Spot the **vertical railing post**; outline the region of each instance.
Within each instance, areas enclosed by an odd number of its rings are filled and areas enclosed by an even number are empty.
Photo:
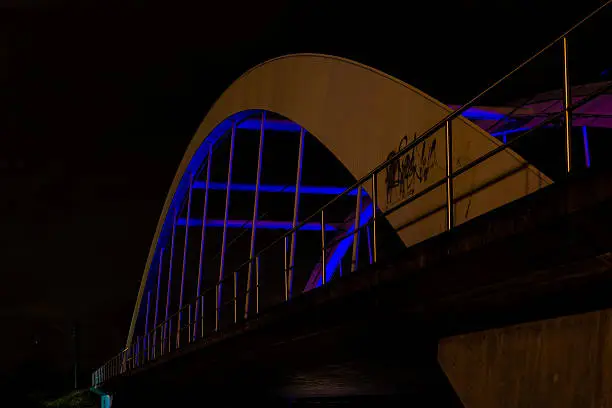
[[[565,35],[562,40],[563,44],[563,71],[564,79],[563,86],[564,92],[563,107],[564,111],[565,145],[566,171],[569,175],[572,169],[572,157],[571,132],[572,120],[570,106],[572,104],[571,95],[571,90],[569,76],[568,53],[567,37]]]
[[[377,254],[378,250],[377,246],[378,238],[377,230],[378,212],[378,188],[377,173],[375,172],[372,176],[372,187],[373,209],[372,234],[372,257],[373,263],[377,263]]]
[[[212,160],[212,143],[207,147],[209,148],[208,153],[207,167],[205,187],[204,198],[202,221],[202,225],[200,249],[199,260],[197,288],[196,299],[200,298],[202,281],[203,267],[205,243],[207,218],[208,202]],[[194,337],[197,332],[198,316],[199,311],[196,304],[195,318],[196,324],[194,328]],[[203,328],[202,330],[202,337],[203,335]],[[203,311],[199,313],[203,313]]]
[[[454,226],[454,222],[453,183],[452,154],[452,121],[446,121],[445,125],[446,147],[446,210],[447,215],[446,220],[447,226],[447,230],[451,230]]]
[[[190,303],[188,306],[188,317],[187,334],[188,332],[187,341],[189,343],[191,343],[192,339],[191,333],[192,323],[192,306]],[[197,304],[197,298],[196,300],[196,306]]]
[[[177,324],[175,342],[175,349],[181,348],[180,347],[180,337],[181,325],[183,309],[179,309],[176,316],[177,316]]]
[[[354,272],[358,267],[358,249],[360,233],[360,219],[362,196],[362,189],[361,185],[357,187],[356,205],[354,226],[353,247],[351,263],[351,272]]]
[[[161,341],[160,344],[160,355],[162,355],[167,351],[166,347],[169,343],[168,338],[168,331],[169,327],[168,322],[164,322],[162,325],[160,332]]]
[[[172,317],[168,322],[168,334],[167,339],[168,347],[167,351],[169,354],[172,350],[172,336],[169,334],[172,333]]]
[[[173,265],[174,251],[175,245],[176,225],[178,214],[176,207],[174,210],[172,229],[171,245],[170,252],[168,280],[166,301],[165,316],[165,320],[167,320],[169,316],[169,312],[171,297],[171,289],[172,279]],[[166,341],[170,342],[170,331],[169,331],[165,338]],[[170,327],[166,327],[169,329],[170,330]]]
[[[255,192],[253,208],[253,213],[251,231],[250,250],[247,281],[245,305],[245,320],[248,316],[250,303],[250,297],[253,271],[254,267],[254,263],[256,235],[256,228],[258,217],[259,198],[262,168],[263,162],[262,164],[264,141],[264,137],[266,113],[264,111],[261,118],[260,133],[257,168],[256,179]]]
[[[137,336],[136,339],[136,343],[135,352],[136,354],[134,360],[135,364],[135,368],[138,368],[139,364],[140,350],[140,340],[139,342],[140,336]]]
[[[179,297],[179,310],[182,310],[183,306],[184,288],[187,260],[189,233],[190,223],[191,205],[194,176],[191,172],[189,176],[189,181],[187,203],[186,217],[185,228],[185,236],[184,243],[182,264],[181,275],[181,281]],[[182,312],[178,315],[177,332],[177,342],[180,342],[180,336],[182,328]]]
[[[323,209],[321,212],[321,249],[322,281],[322,285],[325,285],[327,283],[326,268],[326,254],[325,219],[325,212]]]
[[[154,325],[153,346],[154,353],[153,358],[155,358],[157,336],[158,316],[160,295],[161,279],[163,264],[163,258],[164,248],[160,248],[158,270],[157,282],[156,295],[155,307],[154,320]]]
[[[147,332],[144,337],[145,339],[145,348],[146,352],[144,358],[144,363],[146,363],[149,361],[150,349],[150,337],[148,332]]]
[[[170,333],[171,327],[170,320],[169,320],[165,323],[164,332],[164,341],[162,345],[163,347],[163,351],[162,355],[168,353],[170,349],[170,345],[171,343],[170,338],[167,333]]]
[[[139,360],[139,367],[142,367],[143,363],[144,365],[145,347],[145,337],[144,335],[140,337],[140,345],[139,350],[140,356],[139,354],[140,359]]]
[[[232,125],[230,140],[230,149],[228,163],[228,169],[224,218],[221,248],[221,256],[219,272],[219,277],[217,287],[217,293],[216,322],[215,329],[219,330],[220,310],[220,304],[222,297],[222,292],[225,268],[225,259],[227,248],[227,232],[230,201],[230,195],[232,179],[233,162],[235,145],[236,127],[236,121]]]
[[[159,325],[154,328],[153,344],[152,349],[153,347],[153,360],[156,359],[159,353],[158,352],[158,342],[156,341],[159,335],[160,326]]]
[[[161,340],[160,343],[159,356],[163,356],[165,352],[166,343],[165,336],[166,326],[167,322],[165,320],[160,326],[160,336]]]
[[[219,320],[220,314],[219,310],[220,306],[220,292],[219,285],[220,287],[220,282],[216,284],[215,293],[215,331],[219,331]]]
[[[199,337],[204,338],[204,296],[206,295],[202,295],[200,299],[201,303],[200,312],[200,321],[199,321],[201,328],[200,330],[201,336]]]
[[[255,262],[255,289],[256,307],[256,311],[255,309],[257,316],[259,313],[259,302],[260,274],[260,257],[256,255]]]
[[[233,276],[233,299],[234,319],[234,324],[238,323],[237,322],[238,311],[237,306],[238,285],[238,271],[234,271]]]
[[[371,230],[369,222],[367,225],[366,223],[366,232],[367,244],[369,259],[369,264],[371,265],[373,262],[373,258],[371,240]]]
[[[150,304],[151,292],[150,289],[147,293],[147,303],[146,310],[145,325],[145,329],[144,334],[146,337],[149,331],[149,324]],[[149,354],[149,351],[148,344],[146,348],[145,346],[145,353]]]
[[[295,229],[298,223],[300,192],[302,174],[304,145],[305,129],[301,127],[300,134],[296,180],[296,184],[293,217],[292,227],[293,231],[291,242],[291,249],[289,261],[288,285],[288,299],[291,299],[292,295],[292,288],[294,277],[295,259],[297,240],[296,242],[297,232]]]
[[[284,240],[284,295],[284,299],[286,302],[289,298],[288,273],[289,274],[289,248],[289,237],[285,235]]]

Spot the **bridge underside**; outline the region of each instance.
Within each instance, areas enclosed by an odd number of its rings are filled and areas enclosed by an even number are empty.
[[[485,347],[491,336],[487,332],[467,338],[461,334],[610,307],[612,234],[608,227],[612,219],[612,173],[591,174],[588,178],[578,175],[479,217],[453,230],[410,248],[397,258],[377,265],[375,269],[365,269],[292,300],[235,329],[224,331],[205,343],[194,343],[124,377],[117,377],[104,385],[117,395],[115,406],[130,406],[146,397],[158,402],[168,397],[175,407],[197,398],[208,401],[278,401],[297,400],[301,403],[320,399],[331,402],[361,395],[360,404],[380,405],[382,401],[426,401],[428,405],[453,406],[481,406],[461,378],[469,375],[473,383],[486,384],[487,407],[503,406],[513,388],[474,377],[498,378],[496,370],[504,369],[506,381],[518,381],[522,373],[520,367],[512,371],[513,362],[493,365],[486,358],[457,360],[454,353]],[[549,406],[570,406],[568,401],[559,401],[542,382],[549,379],[531,378],[531,398]],[[554,381],[556,386],[583,395],[586,381],[573,381],[561,364]],[[548,358],[535,359],[533,372],[544,369],[549,362],[565,358],[563,346],[549,350]],[[592,349],[576,351],[585,354],[598,352],[598,344],[579,343]],[[606,371],[603,359],[594,359],[594,370]],[[551,324],[543,323],[530,329],[544,333]],[[545,348],[548,335],[534,338]],[[475,360],[486,367],[479,371],[470,366]],[[596,401],[602,398],[600,390],[589,397]],[[514,341],[512,336],[505,336],[507,342]]]

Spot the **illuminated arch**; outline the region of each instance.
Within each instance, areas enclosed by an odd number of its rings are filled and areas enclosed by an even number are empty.
[[[358,180],[383,161],[406,139],[423,132],[447,115],[451,109],[416,89],[375,69],[344,59],[327,55],[299,54],[273,59],[255,67],[238,78],[220,97],[210,110],[199,127],[180,164],[165,202],[146,263],[128,338],[130,345],[150,269],[154,265],[158,242],[168,231],[168,215],[172,207],[184,197],[187,185],[186,175],[196,171],[204,160],[207,144],[213,143],[230,128],[232,120],[239,121],[256,111],[275,112],[302,126],[319,139],[344,165]],[[550,180],[512,151],[506,150],[486,163],[455,179],[456,220],[458,224],[550,184]],[[444,189],[435,189],[426,198],[410,203],[387,219],[407,246],[445,231],[445,218],[440,206],[444,201]],[[498,146],[500,142],[464,118],[459,118],[453,122],[453,153],[455,170],[463,165]],[[392,189],[385,190],[384,182],[379,182],[379,196],[390,200],[381,199],[381,207],[392,204],[398,192]],[[432,159],[444,164],[444,144],[440,140],[432,149]],[[443,176],[443,167],[431,168],[431,180]],[[416,186],[417,190],[425,187],[428,181]],[[433,136],[432,140],[438,140],[440,135]]]

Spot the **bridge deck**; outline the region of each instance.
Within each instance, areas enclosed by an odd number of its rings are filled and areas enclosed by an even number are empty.
[[[612,233],[608,227],[612,219],[612,172],[576,176],[477,218],[451,231],[410,248],[395,259],[363,270],[296,298],[288,304],[281,305],[240,326],[224,330],[205,343],[197,342],[130,374],[110,381],[106,386],[109,390],[124,389],[123,398],[144,394],[165,389],[204,392],[226,399],[240,390],[241,396],[268,395],[296,398],[368,394],[407,394],[433,402],[456,404],[457,399],[437,363],[437,342],[439,338],[461,332],[605,307],[610,302],[600,295],[612,287],[609,273],[612,263]]]

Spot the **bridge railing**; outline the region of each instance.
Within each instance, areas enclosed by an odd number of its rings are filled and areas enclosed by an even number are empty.
[[[314,222],[320,223],[321,235],[317,267],[320,272],[312,286],[321,286],[342,275],[342,265],[337,274],[330,270],[330,258],[334,258],[334,249],[341,244],[353,246],[353,255],[347,272],[357,269],[361,253],[370,265],[379,261],[386,238],[379,233],[384,220],[406,206],[440,189],[444,189],[445,228],[450,230],[456,227],[455,206],[459,197],[454,187],[454,180],[509,148],[515,147],[541,130],[555,124],[561,124],[564,147],[564,174],[573,172],[572,113],[598,96],[611,91],[612,83],[606,83],[588,95],[572,99],[568,60],[568,36],[612,2],[609,0],[552,42],[461,107],[451,112],[340,194],[247,260],[222,280],[202,291],[200,296],[136,339],[131,346],[121,351],[92,374],[92,384],[99,387],[111,378],[128,374],[196,341],[207,341],[211,335],[257,316],[269,306],[292,300],[296,265],[300,262],[293,248],[297,235]],[[552,50],[559,44],[562,51],[558,59],[563,73],[563,107],[531,129],[515,135],[504,144],[500,144],[458,168],[453,168],[453,129],[462,114],[492,92],[496,88],[544,53]],[[433,139],[445,144],[444,176],[381,210],[378,183],[389,183],[390,169],[404,169],[415,160],[415,151],[424,149],[425,142]],[[356,190],[357,198],[352,228],[338,232],[330,239],[328,217],[338,202]],[[261,270],[278,272],[263,276]]]

